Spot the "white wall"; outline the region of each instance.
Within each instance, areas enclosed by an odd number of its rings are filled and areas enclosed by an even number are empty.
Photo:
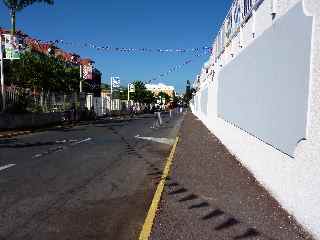
[[[298,221],[318,239],[320,239],[320,203],[319,205],[320,193],[319,189],[320,183],[320,0],[283,0],[278,0],[278,5],[279,17],[276,21],[280,20],[296,3],[302,2],[305,15],[313,16],[311,47],[311,61],[309,74],[308,105],[306,132],[306,140],[301,142],[295,149],[293,158],[277,150],[272,146],[265,143],[253,136],[218,117],[217,109],[220,79],[220,67],[216,64],[214,67],[217,71],[214,79],[201,87],[194,100],[193,111],[222,142],[239,160],[240,162],[252,172],[256,178],[279,202],[290,213],[294,215]],[[202,114],[199,99],[202,90],[208,88],[208,96],[207,115]],[[244,49],[250,45],[245,43]],[[260,37],[263,37],[263,30]]]
[[[306,137],[306,122],[308,107],[308,92],[310,72],[310,64],[312,25],[312,17],[305,16],[303,12],[302,3],[299,3],[284,16],[276,22],[238,55],[234,60],[230,62],[221,70],[219,78],[218,107],[218,116],[244,130],[289,155],[293,156],[297,143]]]

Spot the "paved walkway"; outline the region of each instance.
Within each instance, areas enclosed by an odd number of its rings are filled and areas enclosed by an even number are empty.
[[[221,240],[228,239],[247,239],[276,240],[311,239],[296,222],[293,217],[289,216],[255,179],[228,151],[210,131],[190,113],[185,116],[180,133],[181,137],[171,171],[171,176],[166,185],[150,239],[155,240],[163,240],[168,239],[177,240],[181,239],[188,240],[217,239]]]

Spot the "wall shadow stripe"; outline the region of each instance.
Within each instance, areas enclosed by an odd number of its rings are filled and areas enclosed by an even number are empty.
[[[202,216],[202,220],[206,220],[211,219],[211,218],[220,216],[224,214],[224,213],[223,211],[219,209],[216,209],[214,210],[208,214],[203,217]]]

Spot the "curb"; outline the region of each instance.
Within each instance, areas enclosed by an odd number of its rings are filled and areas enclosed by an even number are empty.
[[[177,136],[175,141],[170,152],[170,154],[166,160],[166,163],[163,171],[162,176],[158,185],[151,204],[146,217],[139,236],[139,240],[148,240],[150,237],[152,230],[153,225],[155,220],[157,211],[158,211],[159,205],[165,185],[165,183],[167,179],[170,172],[171,167],[179,140],[179,136]]]
[[[32,131],[28,131],[30,130],[26,131],[19,131],[13,132],[2,134],[0,134],[0,139],[5,138],[11,138],[16,136],[25,135],[32,133]]]
[[[1,133],[1,130],[0,133],[0,139],[16,137],[17,136],[26,135],[30,134],[34,132],[42,131],[52,128],[50,127],[46,127],[48,128],[40,128],[32,130],[18,131],[17,130],[7,131],[7,133]],[[63,123],[58,125],[52,126],[53,127],[61,126],[66,127],[73,127],[81,125],[81,121],[77,121],[79,122],[71,122],[63,124]],[[129,115],[126,115],[122,116],[112,116],[111,119],[113,118],[115,119],[119,117],[121,118],[122,117],[127,116]]]
[[[0,139],[16,137],[16,136],[27,135],[32,133],[44,131],[50,129],[54,127],[74,127],[79,125],[79,122],[73,122],[71,123],[63,123],[56,125],[55,125],[48,127],[37,128],[30,130],[21,131],[15,130],[3,131],[7,133],[1,133],[1,130],[0,133]]]

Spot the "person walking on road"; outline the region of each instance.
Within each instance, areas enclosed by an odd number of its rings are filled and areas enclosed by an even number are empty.
[[[130,106],[129,107],[129,114],[130,118],[133,118],[134,114],[134,110],[132,105]]]
[[[152,126],[150,127],[154,129],[160,127],[161,123],[162,125],[161,118],[161,112],[159,107],[158,105],[155,109],[154,114],[154,121]]]

